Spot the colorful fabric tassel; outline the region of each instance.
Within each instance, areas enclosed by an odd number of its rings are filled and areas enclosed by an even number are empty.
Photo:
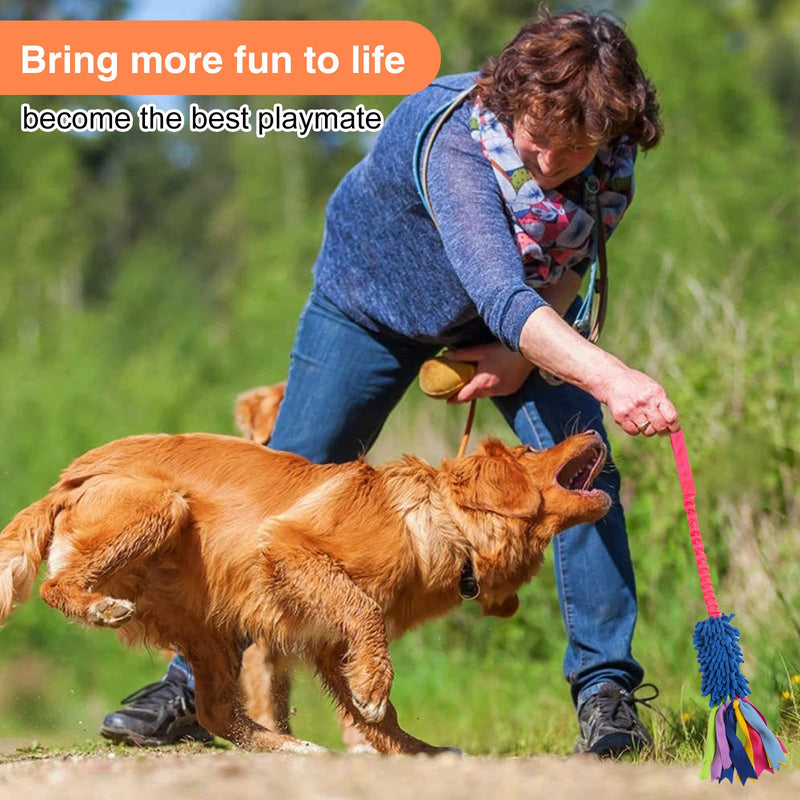
[[[765,771],[774,772],[786,764],[785,749],[781,742],[768,728],[760,712],[745,698],[735,698],[712,710],[709,718],[708,735],[700,778],[721,781],[727,779],[732,783],[737,776],[743,785],[749,779],[755,780]]]
[[[748,779],[756,780],[763,771],[776,771],[786,764],[786,747],[769,729],[762,713],[745,698],[750,692],[749,683],[738,667],[744,660],[739,643],[740,632],[730,623],[734,615],[721,614],[717,603],[703,547],[694,500],[696,494],[683,435],[680,431],[670,435],[702,591],[709,618],[696,624],[693,639],[701,675],[701,696],[708,696],[712,710],[709,718],[707,739],[700,775],[701,779],[733,781],[736,775],[743,785]]]

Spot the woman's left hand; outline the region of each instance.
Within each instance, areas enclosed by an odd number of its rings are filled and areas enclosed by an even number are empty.
[[[477,365],[477,373],[456,395],[447,401],[451,404],[464,403],[476,398],[510,395],[517,391],[523,384],[535,366],[520,354],[510,351],[498,341],[489,344],[466,348],[444,351],[443,356],[454,361],[471,362]]]

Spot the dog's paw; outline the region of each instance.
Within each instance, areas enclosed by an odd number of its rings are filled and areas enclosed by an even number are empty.
[[[312,755],[324,754],[330,752],[328,748],[303,740],[297,739],[295,740],[287,741],[278,748],[278,752],[298,754],[308,755]]]
[[[96,626],[116,628],[125,624],[134,616],[136,609],[135,604],[126,600],[106,597],[89,605],[86,617],[89,623]]]

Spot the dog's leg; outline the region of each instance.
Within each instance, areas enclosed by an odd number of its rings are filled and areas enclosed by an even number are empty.
[[[344,671],[354,704],[364,719],[373,722],[379,722],[386,712],[393,674],[382,610],[376,602],[358,588],[344,571],[327,556],[306,546],[302,531],[293,532],[282,527],[281,534],[268,551],[275,560],[276,578],[272,591],[274,597],[285,604],[288,612],[296,615],[299,607],[307,619],[317,626],[330,628],[330,637],[347,642],[347,661]]]
[[[291,673],[286,660],[275,654],[266,645],[256,642],[244,651],[239,682],[247,714],[252,720],[270,730],[291,736],[289,697],[291,685]],[[353,723],[351,718],[337,706],[337,717],[343,741],[348,751],[354,753],[377,752],[364,735]]]
[[[449,752],[454,752],[453,748],[436,747],[412,736],[404,731],[399,725],[396,711],[391,702],[387,703],[386,712],[382,720],[376,723],[366,721],[353,701],[343,662],[344,650],[340,649],[321,654],[316,661],[317,672],[327,689],[332,693],[339,707],[341,722],[358,730],[377,752],[383,754],[424,754],[433,755]]]
[[[289,694],[291,683],[289,670],[284,660],[271,651],[267,645],[256,642],[243,653],[240,678],[240,685],[245,701],[248,716],[262,726],[276,732],[291,735],[289,718]]]
[[[240,692],[238,680],[239,658],[235,643],[215,640],[211,631],[204,631],[208,635],[202,639],[196,639],[193,646],[182,648],[193,669],[196,683],[195,696],[197,717],[200,724],[217,736],[224,738],[245,749],[303,753],[313,753],[326,752],[325,748],[264,727],[247,716]]]
[[[40,588],[40,595],[48,604],[67,615],[97,626],[118,627],[129,621],[135,613],[135,605],[128,600],[114,598],[95,591],[95,587],[110,578],[114,573],[155,552],[172,536],[189,524],[190,513],[187,501],[170,487],[155,479],[103,478],[93,484],[87,483],[85,491],[72,506],[62,512],[56,520],[53,540],[48,557],[49,575]]]
[[[291,673],[286,660],[275,654],[266,645],[256,642],[243,652],[240,679],[240,688],[243,695],[247,715],[257,723],[270,730],[280,733],[291,735],[289,704],[289,696],[291,685]],[[352,722],[351,718],[337,706],[337,717],[343,741],[348,751],[354,753],[377,752],[362,733]]]

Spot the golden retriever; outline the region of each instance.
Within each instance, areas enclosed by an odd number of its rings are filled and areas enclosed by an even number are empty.
[[[208,730],[245,748],[294,751],[311,750],[315,746],[257,724],[246,715],[238,687],[239,643],[248,636],[271,649],[309,660],[347,718],[379,753],[433,753],[441,751],[402,731],[389,698],[393,675],[387,642],[429,618],[439,616],[473,596],[486,614],[509,616],[517,610],[517,590],[537,571],[550,538],[567,527],[602,518],[611,503],[606,493],[589,487],[606,459],[601,436],[587,431],[543,452],[488,439],[471,455],[443,461],[438,469],[410,455],[375,469],[364,461],[321,465],[238,438],[205,434],[132,436],[97,448],[76,459],[46,496],[18,514],[0,534],[0,622],[29,594],[40,562],[48,561],[48,574],[39,591],[44,600],[70,617],[91,625],[116,628],[123,641],[178,649],[195,668],[198,719]]]

